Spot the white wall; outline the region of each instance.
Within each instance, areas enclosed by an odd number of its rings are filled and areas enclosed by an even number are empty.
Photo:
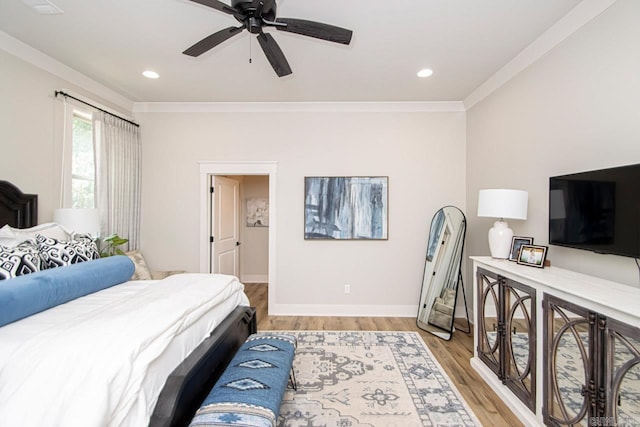
[[[143,128],[142,251],[153,268],[199,270],[199,161],[277,161],[277,221],[275,301],[281,312],[307,314],[311,313],[378,314],[416,314],[420,291],[429,223],[435,211],[446,204],[465,208],[465,115],[461,112],[442,113],[278,112],[255,113],[141,113],[136,116]],[[303,237],[303,189],[305,176],[341,176],[346,175],[389,175],[389,241],[305,241]],[[344,284],[351,284],[351,294],[343,294]]]
[[[70,82],[40,69],[0,49],[0,179],[10,181],[26,193],[38,194],[39,223],[51,221],[53,217],[53,210],[59,206],[60,182],[61,148],[62,100],[53,96],[56,90],[64,90],[82,96],[88,96],[108,107],[113,107],[105,101]]]
[[[247,212],[247,199],[254,198],[264,199],[269,200],[269,177],[266,175],[248,175],[242,177],[241,191],[242,215],[240,224],[241,232],[240,230],[242,244],[240,248],[240,277],[243,282],[248,283],[253,282],[266,283],[268,274],[268,235],[269,229],[266,227],[255,227],[247,226],[246,222]]]
[[[516,235],[533,236],[536,243],[546,245],[548,241],[548,180],[550,176],[628,164],[640,163],[640,24],[640,2],[633,0],[619,0],[604,13],[567,39],[541,59],[467,112],[467,199],[469,226],[466,255],[485,255],[489,253],[486,233],[494,220],[476,217],[478,190],[484,188],[514,188],[527,190],[529,194],[529,211],[527,221],[508,221]],[[632,258],[597,254],[581,250],[550,246],[548,256],[553,265],[628,284],[638,286],[638,270]],[[467,268],[467,284],[471,283],[471,269]]]

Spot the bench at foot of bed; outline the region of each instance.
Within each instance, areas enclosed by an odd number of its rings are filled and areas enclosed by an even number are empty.
[[[296,339],[293,335],[273,333],[258,333],[250,336],[240,348],[197,412],[189,427],[197,427],[231,425],[275,427],[280,407],[289,379],[296,347]]]

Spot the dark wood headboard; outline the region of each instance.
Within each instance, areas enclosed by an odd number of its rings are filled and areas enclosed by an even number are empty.
[[[6,181],[0,180],[0,227],[6,224],[16,228],[28,228],[37,225],[37,204],[38,196],[33,194],[24,194],[14,185]]]

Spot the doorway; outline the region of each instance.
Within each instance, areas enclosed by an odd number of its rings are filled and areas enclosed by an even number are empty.
[[[241,184],[241,197],[240,238],[242,243],[240,247],[240,280],[244,283],[268,283],[268,245],[269,241],[268,230],[270,221],[269,214],[269,175],[244,175],[239,177]]]
[[[200,195],[201,199],[200,208],[200,272],[207,273],[212,271],[212,248],[211,244],[213,216],[216,212],[212,210],[211,199],[211,180],[213,176],[224,176],[228,178],[234,178],[234,176],[253,175],[268,175],[269,224],[267,228],[268,244],[268,271],[267,275],[269,307],[275,307],[275,298],[277,286],[276,265],[276,238],[277,216],[276,202],[277,172],[277,162],[270,161],[260,162],[218,162],[200,161],[199,165],[200,169]],[[240,218],[243,222],[245,219]]]

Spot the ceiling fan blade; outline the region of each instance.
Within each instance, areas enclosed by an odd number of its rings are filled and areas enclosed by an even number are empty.
[[[276,25],[277,30],[289,32],[320,39],[343,44],[348,45],[351,40],[353,32],[347,29],[318,22],[298,19],[286,18],[277,18],[276,23],[286,24],[286,26]]]
[[[257,37],[259,43],[267,58],[277,75],[281,77],[291,74],[292,71],[281,49],[274,39],[270,34],[260,33]]]
[[[190,0],[193,2],[206,6],[213,8],[217,10],[228,14],[233,15],[242,19],[244,16],[235,9],[228,5],[220,1],[216,0]]]
[[[229,27],[219,31],[203,39],[184,51],[183,54],[188,55],[193,57],[197,57],[232,37],[242,31],[245,27]]]

